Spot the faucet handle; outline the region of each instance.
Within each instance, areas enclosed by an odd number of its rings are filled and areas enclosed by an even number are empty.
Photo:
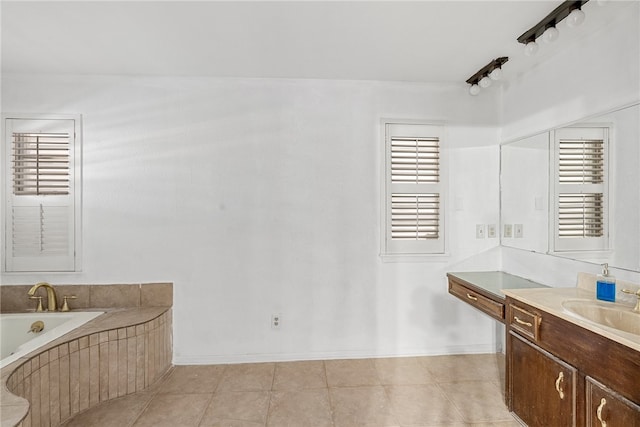
[[[636,304],[634,308],[633,307],[633,311],[640,313],[640,289],[639,289],[636,291],[626,289],[622,289],[622,292],[630,294],[637,296]]]
[[[63,295],[63,304],[60,310],[62,312],[66,312],[70,311],[70,309],[68,305],[68,299],[74,299],[78,298],[74,295],[68,295],[70,296],[65,295],[64,297]]]
[[[28,298],[32,299],[36,299],[38,300],[38,304],[36,310],[36,312],[42,312],[44,311],[42,303],[42,296],[31,296]]]

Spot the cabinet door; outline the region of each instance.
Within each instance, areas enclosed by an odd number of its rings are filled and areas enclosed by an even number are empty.
[[[626,399],[592,378],[586,377],[586,423],[587,427],[640,427],[640,407],[627,399]]]
[[[557,426],[570,427],[576,425],[576,385],[577,373],[576,369],[511,331],[508,336],[511,341],[510,367],[511,371],[510,379],[511,383],[509,388],[512,410],[520,419],[530,427],[544,427]]]

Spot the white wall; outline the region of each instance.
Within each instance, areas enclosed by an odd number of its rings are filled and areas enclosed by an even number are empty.
[[[174,281],[174,355],[176,364],[312,358],[492,351],[502,342],[492,320],[447,294],[445,273],[452,270],[499,269],[498,239],[475,240],[475,223],[498,223],[498,189],[497,104],[491,93],[471,99],[463,87],[340,81],[84,76],[3,75],[2,109],[6,112],[82,113],[84,126],[83,227],[83,272],[75,274],[2,274],[2,284],[32,283],[43,279],[55,283],[125,283]],[[449,256],[429,262],[383,263],[380,258],[380,118],[447,120],[449,132],[446,149],[451,162],[447,224]],[[282,330],[274,331],[269,327],[271,313],[282,314]]]
[[[640,101],[640,40],[637,36],[640,32],[640,2],[630,2],[625,11],[614,22],[587,38],[568,46],[563,51],[503,86],[503,122],[501,126],[501,141],[508,141],[595,116],[612,109]],[[602,268],[597,265],[514,249],[504,248],[502,252],[503,269],[554,286],[575,285],[576,274],[580,271],[599,273]],[[615,201],[614,209],[623,209],[637,217],[637,195],[625,199],[623,195]],[[640,284],[640,272],[613,268],[611,273],[622,279]],[[637,147],[635,151],[614,154],[619,162],[628,163],[640,160]],[[623,133],[629,136],[637,146],[638,140],[638,129],[623,129]],[[638,179],[638,167],[630,169],[629,179]],[[626,242],[637,249],[636,233]],[[638,230],[639,224],[627,224],[631,233]],[[618,241],[625,236],[617,236]],[[616,167],[623,167],[622,163]]]

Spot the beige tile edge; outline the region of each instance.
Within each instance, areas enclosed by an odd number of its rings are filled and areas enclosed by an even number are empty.
[[[52,283],[56,292],[59,304],[62,304],[63,296],[68,295],[76,295],[77,299],[69,301],[70,308],[79,310],[97,308],[163,307],[169,307],[173,305],[173,282],[150,282],[148,283],[122,284],[77,284],[73,285]],[[0,312],[15,312],[34,311],[34,302],[25,296],[30,285],[2,285],[0,289]]]
[[[49,407],[61,409],[61,399],[56,402],[51,400],[51,395],[47,389],[41,390],[40,383],[40,374],[45,372],[48,377],[49,389],[54,390],[61,389],[60,383],[71,386],[72,379],[82,377],[80,370],[87,367],[87,363],[67,364],[62,368],[59,360],[67,360],[68,356],[88,357],[87,347],[99,349],[101,345],[112,343],[118,344],[122,341],[128,344],[134,333],[143,340],[144,346],[139,348],[139,353],[132,353],[131,367],[136,366],[143,370],[144,381],[136,383],[139,387],[110,396],[89,401],[83,398],[81,407],[71,402],[71,407],[67,406],[65,411],[49,411],[51,425],[58,425],[83,410],[110,399],[126,394],[130,394],[144,390],[153,384],[170,369],[172,360],[172,318],[171,307],[167,307],[159,316],[139,322],[132,321],[129,325],[92,332],[82,336],[76,336],[53,347],[43,347],[41,352],[21,359],[3,368],[0,372],[1,379],[0,398],[0,427],[13,427],[31,424],[30,401],[36,401],[42,407],[42,399],[49,399]],[[115,357],[108,357],[108,369],[117,368],[118,360],[122,364],[129,354],[116,352]],[[158,361],[151,367],[147,364],[138,367],[138,359]],[[132,368],[125,373],[134,376],[133,382],[142,374]],[[103,342],[99,338],[99,332],[106,332],[107,341]],[[131,320],[131,309],[120,312]],[[60,366],[54,375],[50,371],[52,366]],[[58,384],[49,384],[53,378]],[[78,371],[71,371],[71,367],[77,367]],[[69,414],[61,419],[59,414]],[[30,399],[16,395],[21,393]],[[32,387],[31,381],[35,378],[35,382]],[[126,364],[130,365],[127,357]],[[148,340],[151,335],[154,339]]]

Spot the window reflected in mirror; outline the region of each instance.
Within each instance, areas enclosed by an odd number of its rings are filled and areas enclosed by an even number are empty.
[[[501,145],[501,245],[509,247],[597,263],[606,262],[615,267],[640,271],[640,106],[637,104],[560,128],[554,129]],[[517,230],[509,235],[505,235],[505,230]]]

